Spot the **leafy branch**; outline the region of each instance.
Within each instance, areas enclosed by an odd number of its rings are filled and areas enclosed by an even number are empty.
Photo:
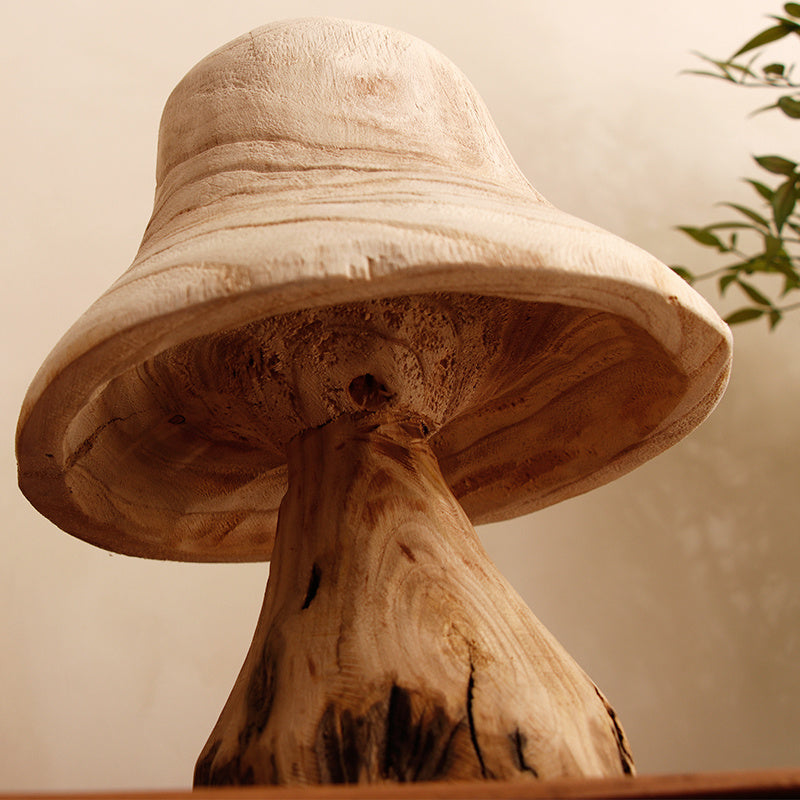
[[[700,227],[686,225],[678,228],[700,245],[715,250],[729,260],[724,266],[699,275],[683,267],[673,266],[674,270],[691,284],[712,278],[717,278],[719,292],[723,296],[732,285],[746,298],[748,304],[729,315],[725,321],[734,324],[765,317],[771,328],[775,327],[786,312],[800,308],[800,302],[784,303],[785,297],[800,289],[800,169],[797,162],[780,155],[754,156],[755,163],[762,171],[762,180],[745,179],[757,195],[758,208],[732,203],[721,204],[737,213],[733,219]],[[765,58],[763,49],[786,37],[800,37],[800,3],[787,3],[783,6],[786,16],[770,16],[775,24],[757,33],[726,60],[721,61],[697,54],[712,70],[694,70],[689,73],[716,78],[741,86],[768,90],[779,95],[771,104],[756,109],[755,114],[775,109],[791,120],[800,120],[800,84],[793,79],[794,66]],[[771,293],[753,284],[753,277],[764,283],[763,276],[776,287]]]

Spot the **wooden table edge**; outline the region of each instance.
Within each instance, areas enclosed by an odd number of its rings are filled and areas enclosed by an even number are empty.
[[[608,800],[619,798],[708,798],[800,797],[800,767],[768,770],[644,775],[631,778],[607,779],[562,779],[546,781],[518,781],[454,782],[272,787],[263,786],[251,787],[206,788],[195,790],[169,790],[44,793],[0,793],[0,800],[15,798],[31,800],[150,800],[156,798],[171,800],[320,800],[327,797],[331,800],[398,800],[426,798],[433,800],[478,800],[482,798],[495,798],[499,800],[531,800],[585,798]]]

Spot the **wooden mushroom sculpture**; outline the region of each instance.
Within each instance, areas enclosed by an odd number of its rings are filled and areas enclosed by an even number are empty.
[[[729,332],[710,307],[669,269],[631,244],[555,209],[530,186],[514,163],[474,89],[445,57],[411,36],[373,25],[326,18],[270,24],[227,44],[189,72],[167,102],[160,133],[155,208],[135,262],[63,337],[30,386],[18,427],[19,483],[32,504],[64,530],[111,551],[152,558],[205,561],[273,560],[263,610],[241,674],[195,769],[196,784],[330,782],[617,775],[633,771],[626,737],[606,700],[490,563],[472,526],[533,511],[615,479],[676,442],[707,415],[724,389],[730,358]]]

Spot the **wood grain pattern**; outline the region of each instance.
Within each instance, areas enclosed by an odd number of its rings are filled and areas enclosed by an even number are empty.
[[[289,447],[289,491],[281,506],[276,546],[262,613],[248,657],[215,730],[197,764],[195,779],[197,785],[237,783],[335,783],[470,779],[544,779],[567,775],[631,775],[632,763],[627,742],[613,711],[593,684],[537,620],[489,561],[469,520],[450,493],[427,442],[425,422],[413,411],[401,416],[384,408],[373,413],[341,417],[292,441]]]
[[[287,478],[283,446],[304,419],[316,425],[348,407],[349,380],[385,370],[395,396],[415,394],[440,433],[432,444],[448,481],[475,524],[530,512],[612,480],[662,451],[690,431],[713,407],[726,383],[730,359],[729,332],[712,309],[666,266],[627,242],[552,207],[521,175],[474,88],[444,56],[414,37],[374,25],[325,18],[271,24],[229,43],[202,61],[182,80],[167,102],[160,131],[154,212],[133,265],[78,321],[51,354],[30,386],[20,417],[17,441],[20,487],[36,507],[62,528],[101,547],[138,556],[205,561],[268,559]],[[325,335],[311,327],[314,318],[352,343],[362,364],[348,363],[340,344],[337,375],[325,373]],[[382,343],[366,358],[367,335],[406,337],[420,315],[431,341],[408,340],[408,357]],[[357,330],[352,317],[372,304],[377,318],[408,314],[408,321]],[[479,342],[497,331],[503,359]],[[281,375],[290,369],[297,373],[290,391]],[[227,385],[216,388],[214,371],[225,372]],[[301,324],[307,344],[289,336]],[[436,368],[434,351],[451,360]]]
[[[627,742],[613,711],[591,682],[534,617],[485,557],[471,523],[509,518],[583,492],[627,472],[684,436],[710,412],[725,387],[730,361],[730,333],[714,311],[665,265],[628,243],[556,209],[533,189],[518,169],[473,87],[447,59],[418,39],[377,26],[324,18],[267,25],[222,47],[191,70],[168,99],[160,131],[154,211],[134,263],[64,336],[35,377],[22,408],[17,437],[20,487],[39,510],[64,529],[101,547],[137,556],[206,561],[273,559],[264,605],[249,656],[197,767],[197,784],[508,779],[531,781],[569,775],[626,775],[633,771]]]
[[[83,408],[71,427],[68,484],[74,496],[91,498],[93,516],[107,520],[107,533],[95,543],[134,554],[204,560],[270,558],[278,507],[286,489],[286,444],[303,431],[360,409],[350,383],[364,375],[375,376],[386,389],[388,405],[413,410],[425,419],[446,479],[473,520],[489,519],[499,504],[524,511],[532,495],[549,501],[554,492],[572,491],[572,484],[626,454],[656,428],[682,398],[688,380],[652,338],[616,316],[551,304],[535,304],[498,298],[442,293],[348,304],[281,315],[209,336],[192,338],[119,376]]]

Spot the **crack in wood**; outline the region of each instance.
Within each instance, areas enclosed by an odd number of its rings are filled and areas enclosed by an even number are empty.
[[[513,734],[509,735],[512,745],[512,751],[517,768],[522,771],[531,773],[534,777],[539,778],[537,770],[526,762],[524,754],[524,748],[528,738],[517,727]]]
[[[400,782],[413,781],[424,781],[440,779],[446,774],[451,758],[450,746],[461,723],[452,721],[442,706],[428,702],[420,703],[420,696],[394,683],[390,692],[386,721],[386,729],[382,767],[382,777]]]
[[[113,417],[101,425],[86,438],[67,458],[65,462],[65,468],[70,469],[81,459],[85,457],[92,449],[99,436],[110,426],[115,423],[122,421],[126,421],[131,418],[134,414],[130,414],[125,417]]]
[[[595,692],[603,704],[610,719],[614,730],[617,747],[619,752],[622,769],[624,774],[629,775],[633,775],[633,758],[627,743],[627,739],[618,721],[616,713],[601,692],[595,686]]]
[[[491,777],[487,770],[480,748],[477,735],[474,718],[473,704],[474,700],[474,663],[470,659],[470,670],[467,688],[467,696],[466,701],[467,715],[471,740],[480,766],[481,774],[483,778]]]
[[[453,721],[443,706],[416,692],[392,683],[375,702],[358,712],[332,702],[328,704],[319,721],[314,740],[314,748],[321,781],[331,783],[353,783],[376,779],[403,782],[430,781],[446,778],[455,757],[454,748],[458,732],[464,730],[464,720]]]
[[[308,608],[316,595],[320,584],[321,576],[321,570],[318,564],[315,562],[312,567],[312,570],[306,594],[302,607],[303,611]]]
[[[603,774],[620,775],[633,772],[624,735],[612,711],[595,694],[595,687],[573,662],[525,638],[528,631],[548,642],[535,619],[524,616],[495,632],[489,623],[488,608],[499,618],[519,613],[517,596],[503,591],[473,529],[466,525],[414,420],[383,412],[346,416],[296,440],[290,465],[295,487],[282,507],[273,574],[292,577],[269,583],[253,646],[198,768],[196,785],[233,783],[364,783],[393,781],[545,779],[561,775]],[[529,681],[539,682],[552,672],[563,678],[530,708],[518,690]],[[386,608],[410,609],[404,634],[387,615]],[[585,741],[569,722],[571,713],[589,715]],[[390,580],[377,586],[368,568],[375,563]],[[400,519],[430,519],[429,525],[397,525]],[[448,563],[464,569],[441,575]],[[540,708],[552,704],[554,720]],[[437,588],[428,591],[432,570]],[[351,509],[340,520],[340,509]]]
[[[405,544],[400,541],[399,546],[404,555],[408,560],[412,562],[416,562],[416,557],[411,549]]]

